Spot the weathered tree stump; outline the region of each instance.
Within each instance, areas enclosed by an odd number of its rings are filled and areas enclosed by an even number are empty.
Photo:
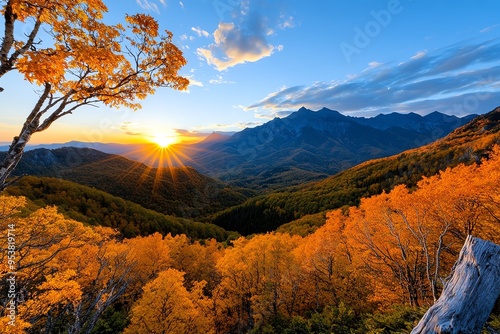
[[[453,334],[480,333],[488,318],[500,293],[500,246],[468,235],[458,259],[452,270],[451,279],[447,282],[441,295],[434,305],[427,311],[416,327],[412,330],[411,334],[430,334],[434,333],[445,334]]]

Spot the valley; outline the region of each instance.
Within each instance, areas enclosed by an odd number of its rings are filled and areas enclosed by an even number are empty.
[[[285,224],[290,228],[295,225],[294,221],[308,215],[315,217],[313,229],[322,224],[324,212],[347,205],[357,205],[360,199],[388,191],[398,184],[413,186],[424,176],[430,176],[461,163],[474,163],[496,142],[498,127],[495,117],[499,113],[498,109],[479,117],[472,115],[461,119],[435,112],[423,117],[415,114],[397,114],[381,115],[369,119],[349,117],[325,108],[317,112],[303,108],[287,117],[273,120],[259,127],[242,131],[231,136],[214,134],[185,150],[183,156],[189,156],[185,166],[155,167],[114,154],[106,153],[89,148],[69,146],[52,149],[42,148],[26,151],[13,176],[29,175],[54,178],[49,183],[56,185],[58,179],[69,181],[103,191],[159,213],[214,224],[228,231],[234,231],[244,235],[273,231]],[[43,196],[60,197],[66,192],[61,185]],[[163,229],[142,231],[136,226],[133,233],[139,235],[155,231],[178,233],[174,228],[170,231]],[[419,143],[430,143],[438,134],[449,134],[429,144],[418,147]],[[16,192],[26,195],[20,183]],[[250,143],[254,144],[250,155]],[[28,198],[39,199],[30,194]],[[188,167],[188,163],[199,168]]]

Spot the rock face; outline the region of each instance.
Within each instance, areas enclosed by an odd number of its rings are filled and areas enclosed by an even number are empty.
[[[479,334],[492,310],[497,299],[500,294],[500,246],[490,242],[468,236],[453,269],[451,278],[446,284],[441,296],[422,318],[417,326],[412,330],[411,334],[431,334],[436,333],[445,334]]]

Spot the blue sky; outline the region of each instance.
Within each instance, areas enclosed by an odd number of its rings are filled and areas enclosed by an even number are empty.
[[[197,138],[213,131],[236,131],[261,124],[275,117],[283,117],[303,106],[316,110],[326,107],[354,116],[369,116],[397,111],[426,114],[435,110],[459,116],[489,111],[500,104],[500,19],[500,2],[496,0],[471,1],[361,0],[276,0],[105,0],[109,10],[106,20],[118,23],[126,13],[146,12],[158,20],[162,29],[167,29],[174,33],[174,43],[181,48],[188,63],[180,72],[192,81],[187,93],[162,88],[142,102],[143,108],[136,112],[125,109],[113,110],[103,107],[82,109],[60,120],[49,129],[32,137],[32,143],[61,142],[73,140],[111,142],[138,142],[159,133]],[[36,88],[24,82],[13,72],[0,79],[0,86],[7,88],[0,96],[0,142],[9,142],[19,129],[36,99]]]

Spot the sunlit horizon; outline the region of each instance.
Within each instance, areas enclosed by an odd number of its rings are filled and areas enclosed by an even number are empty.
[[[171,145],[178,143],[180,140],[179,136],[172,131],[167,132],[159,132],[152,135],[151,141],[157,145],[161,148],[166,148],[170,146]]]

